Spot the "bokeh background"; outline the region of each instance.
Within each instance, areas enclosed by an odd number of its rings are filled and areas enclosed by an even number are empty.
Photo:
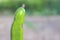
[[[15,11],[20,7],[21,7],[22,4],[25,4],[26,7],[25,8],[26,11],[24,24],[23,27],[24,34],[23,35],[23,39],[26,40],[60,40],[60,0],[0,0],[0,40],[10,40],[10,32],[12,23],[14,19]]]

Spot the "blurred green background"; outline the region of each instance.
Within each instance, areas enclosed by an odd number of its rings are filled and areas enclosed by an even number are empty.
[[[0,11],[1,13],[0,14],[4,14],[11,15],[9,14],[13,15],[17,8],[20,7],[23,3],[27,6],[25,8],[26,10],[26,15],[40,15],[38,16],[45,15],[60,15],[60,0],[0,0]]]
[[[23,26],[24,30],[24,40],[60,40],[60,15],[59,17],[60,13],[60,0],[0,0],[0,40],[10,40],[10,32],[11,28],[10,30],[13,20],[14,20],[14,15],[16,10],[20,7],[21,7],[22,4],[25,4],[26,8],[25,6],[26,14],[24,21],[25,21]]]

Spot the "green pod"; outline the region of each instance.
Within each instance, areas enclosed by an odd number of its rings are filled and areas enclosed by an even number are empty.
[[[13,23],[11,29],[11,40],[23,40],[23,26],[25,13],[25,9],[22,7],[20,7],[20,9],[19,7],[15,13],[15,15]]]

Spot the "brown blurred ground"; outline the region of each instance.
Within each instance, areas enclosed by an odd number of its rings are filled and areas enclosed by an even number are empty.
[[[28,21],[34,23],[33,25],[34,25],[35,30],[32,29],[28,27],[26,26],[28,25],[24,24],[24,40],[60,40],[60,16],[56,16],[44,17],[40,16],[42,17],[35,16],[33,17],[25,17],[25,21]],[[10,31],[11,25],[13,21],[13,16],[0,16],[0,40],[10,40]]]

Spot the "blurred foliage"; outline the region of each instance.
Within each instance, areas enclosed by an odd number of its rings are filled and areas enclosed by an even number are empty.
[[[44,5],[44,2],[46,1],[42,0],[26,0],[25,3],[30,10],[38,10],[38,11],[42,9],[43,9]]]
[[[43,8],[44,7],[43,4],[44,4],[44,0],[19,0],[21,1],[17,0],[0,0],[0,9],[1,7],[4,8],[18,8],[19,7],[24,3],[28,9],[30,8],[32,10],[39,10]]]
[[[33,15],[37,13],[39,16],[39,14],[42,15],[55,15],[60,14],[60,0],[0,0],[0,10],[5,9],[10,9],[8,10],[12,9],[10,10],[14,11],[24,3],[26,5],[25,9],[26,9],[28,15]]]
[[[57,14],[60,14],[60,0],[49,0],[47,1],[46,2],[46,7],[47,7],[51,10],[57,12]]]

